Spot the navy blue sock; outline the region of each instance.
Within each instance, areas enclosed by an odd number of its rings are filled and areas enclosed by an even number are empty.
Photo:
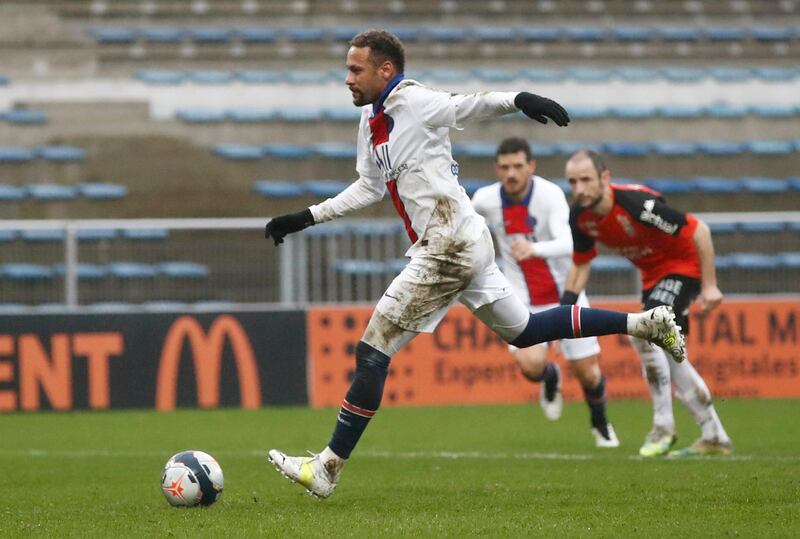
[[[599,431],[604,437],[608,438],[609,434],[607,424],[606,409],[607,397],[605,385],[605,378],[602,374],[600,380],[596,387],[592,388],[583,387],[584,396],[591,413],[591,425]]]
[[[545,397],[548,401],[552,401],[555,395],[558,385],[558,371],[552,362],[547,362],[541,374],[537,376],[529,376],[523,372],[523,375],[528,379],[534,382],[543,382],[545,385]]]
[[[585,308],[574,305],[565,305],[530,315],[529,322],[521,334],[510,343],[519,348],[524,348],[537,344],[565,338],[574,338],[614,334],[627,334],[627,313],[615,311],[591,308]]]
[[[347,459],[358,442],[367,425],[378,409],[380,404],[391,358],[361,340],[356,347],[356,368],[353,380],[340,409],[334,431],[328,447],[341,458]]]

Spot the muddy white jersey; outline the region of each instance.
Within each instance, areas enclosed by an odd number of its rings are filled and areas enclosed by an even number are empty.
[[[400,75],[389,83],[377,103],[363,107],[357,142],[357,180],[336,196],[310,208],[316,223],[330,220],[380,200],[387,190],[413,244],[407,255],[422,251],[434,253],[444,240],[460,239],[476,242],[485,228],[484,219],[475,212],[466,193],[458,182],[458,164],[453,160],[449,132],[451,128],[461,129],[468,122],[516,112],[514,101],[517,92],[487,92],[464,95],[435,90]]]
[[[533,176],[531,190],[522,202],[513,201],[506,196],[499,182],[477,190],[472,199],[476,211],[484,217],[497,242],[502,260],[502,270],[508,278],[515,292],[530,305],[544,305],[558,303],[564,288],[567,273],[570,267],[573,244],[569,220],[569,208],[563,191],[555,184],[541,177]],[[517,261],[512,257],[511,244],[520,239],[526,239],[535,243],[535,250],[540,257]]]

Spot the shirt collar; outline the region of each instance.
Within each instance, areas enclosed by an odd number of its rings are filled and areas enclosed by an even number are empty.
[[[404,73],[400,73],[390,80],[380,95],[379,99],[373,104],[373,110],[372,108],[373,115],[377,114],[383,105],[384,102],[388,95],[404,78]]]
[[[504,207],[515,205],[521,205],[528,206],[532,197],[535,186],[535,177],[531,177],[531,184],[527,194],[521,202],[518,202],[509,198],[506,194],[501,184],[500,188],[501,198]]]

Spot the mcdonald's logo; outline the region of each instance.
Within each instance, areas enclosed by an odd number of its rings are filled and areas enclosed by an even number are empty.
[[[195,369],[198,406],[202,408],[213,408],[219,406],[220,386],[220,378],[225,339],[231,343],[238,374],[241,408],[253,409],[261,406],[261,388],[256,360],[249,338],[237,320],[229,315],[221,315],[215,319],[206,333],[196,319],[190,316],[183,316],[174,321],[168,332],[160,356],[156,392],[156,409],[161,410],[173,410],[176,405],[176,399],[179,364],[185,340],[189,342]]]

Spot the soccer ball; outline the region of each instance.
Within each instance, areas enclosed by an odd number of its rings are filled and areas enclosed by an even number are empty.
[[[214,503],[222,494],[224,479],[222,469],[215,459],[207,453],[195,450],[191,450],[174,454],[166,463],[161,476],[161,486],[164,496],[171,505],[181,507],[208,506]]]

